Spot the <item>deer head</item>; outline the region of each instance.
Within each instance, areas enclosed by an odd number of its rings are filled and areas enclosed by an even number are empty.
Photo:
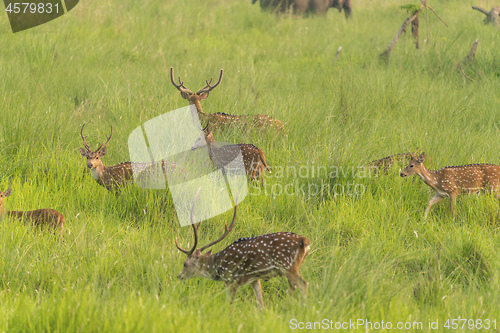
[[[174,79],[173,68],[171,66],[170,72],[170,76],[172,84],[181,92],[181,95],[184,99],[188,100],[190,104],[194,104],[198,106],[201,100],[205,100],[208,96],[210,91],[219,85],[222,79],[223,74],[223,70],[221,68],[219,80],[217,81],[218,82],[211,86],[213,78],[210,78],[210,81],[206,80],[206,86],[195,93],[185,87],[183,82],[180,77],[178,78],[179,84],[176,83]]]
[[[401,172],[400,176],[404,178],[404,177],[408,177],[414,174],[420,174],[422,170],[423,164],[424,160],[425,162],[426,154],[423,152],[419,154],[418,155],[418,150],[413,153],[409,163],[403,171]]]
[[[12,189],[10,188],[4,191],[5,192],[0,192],[0,202],[3,202],[3,199],[1,198],[8,197],[12,194]]]
[[[10,189],[5,190],[4,192],[0,192],[0,216],[4,214],[5,209],[4,204],[4,198],[9,197],[12,193],[12,189],[8,188]]]
[[[102,163],[101,158],[106,155],[107,149],[106,147],[109,142],[111,138],[113,133],[112,126],[111,127],[111,133],[109,137],[106,134],[107,142],[103,143],[94,151],[90,148],[86,142],[86,137],[83,136],[83,131],[85,124],[81,128],[81,135],[85,149],[80,148],[81,155],[87,158],[87,167],[92,170],[98,168]]]
[[[193,217],[196,197],[191,211],[191,221],[194,232],[194,246],[189,250],[182,249],[178,244],[176,239],[176,245],[179,250],[187,255],[187,258],[184,263],[182,271],[178,276],[178,280],[185,280],[197,276],[204,277],[206,273],[207,264],[207,260],[211,255],[211,250],[204,254],[202,252],[206,249],[222,241],[227,236],[234,226],[236,218],[237,206],[235,204],[233,219],[228,229],[226,221],[225,224],[225,231],[222,236],[197,250],[198,240],[198,229],[201,224],[201,221],[196,227]]]

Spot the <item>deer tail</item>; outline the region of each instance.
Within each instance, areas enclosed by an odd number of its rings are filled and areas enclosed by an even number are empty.
[[[261,161],[269,173],[271,173],[271,171],[268,166],[265,160],[264,152],[261,150],[260,149],[259,154]]]
[[[302,237],[300,244],[300,250],[298,251],[302,252],[301,256],[303,256],[303,260],[308,253],[310,248],[310,244],[309,240],[305,237]]]
[[[300,246],[303,247],[309,247],[310,245],[310,243],[308,239],[304,237],[301,239],[301,243]]]
[[[286,122],[284,125],[281,121],[280,123],[280,128],[286,136],[286,134],[287,134],[285,130],[285,128]]]

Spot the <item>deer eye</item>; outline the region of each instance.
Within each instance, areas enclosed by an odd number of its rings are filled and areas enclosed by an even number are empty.
[[[410,165],[411,168],[415,167],[413,166],[415,165]]]

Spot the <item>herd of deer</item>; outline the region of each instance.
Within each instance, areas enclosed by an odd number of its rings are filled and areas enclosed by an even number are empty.
[[[253,286],[257,303],[263,307],[260,279],[269,279],[275,276],[285,276],[288,280],[291,291],[299,287],[303,295],[307,295],[308,283],[299,275],[298,271],[308,252],[310,244],[307,238],[290,232],[281,232],[254,237],[238,239],[220,252],[213,254],[209,251],[203,255],[204,250],[222,241],[233,228],[236,220],[237,204],[234,208],[233,221],[220,238],[198,249],[198,229],[200,224],[196,225],[193,215],[196,197],[191,212],[191,222],[194,232],[194,244],[190,250],[184,250],[176,243],[177,248],[187,255],[183,269],[178,278],[182,280],[197,276],[225,282],[227,287],[227,299],[232,301],[239,286],[249,284]],[[428,170],[423,163],[429,157],[417,150],[413,153],[398,154],[374,161],[366,165],[379,173],[387,173],[396,164],[407,163],[406,167],[400,174],[401,178],[416,174],[436,192],[430,200],[424,214],[425,219],[434,204],[445,198],[449,199],[451,212],[455,213],[456,198],[460,194],[470,194],[485,190],[493,191],[500,198],[500,166],[489,164],[476,164],[444,167],[438,170]],[[195,93],[186,88],[180,77],[176,83],[171,67],[170,74],[172,83],[185,99],[196,108],[199,119],[206,124],[192,149],[196,149],[206,142],[210,158],[214,168],[220,168],[221,155],[225,155],[229,151],[237,150],[242,152],[245,170],[251,181],[263,181],[263,171],[264,167],[270,172],[265,159],[264,152],[252,144],[227,145],[222,147],[217,147],[212,130],[215,126],[220,131],[230,128],[249,126],[259,129],[270,127],[279,132],[284,133],[283,122],[265,115],[247,116],[237,116],[220,113],[207,114],[203,112],[200,102],[208,97],[209,93],[220,84],[223,74],[222,69],[218,81],[212,85],[212,78],[206,81],[206,86]],[[87,166],[96,182],[118,196],[121,188],[134,181],[134,168],[140,168],[142,173],[149,168],[139,163],[125,162],[112,166],[105,166],[102,161],[113,133],[112,126],[110,136],[95,151],[90,148],[83,133],[85,123],[80,132],[83,142],[84,148],[80,148],[81,155],[87,159]],[[4,204],[4,199],[13,193],[10,188],[0,194],[0,218],[5,216],[28,221],[37,228],[52,230],[61,237],[65,219],[62,214],[52,209],[41,209],[30,211],[6,211]],[[167,161],[162,161],[155,164],[160,166],[163,172],[184,172],[181,167]]]

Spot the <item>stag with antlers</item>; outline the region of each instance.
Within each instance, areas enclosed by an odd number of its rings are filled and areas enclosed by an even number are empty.
[[[208,114],[203,111],[200,102],[206,99],[211,91],[220,84],[223,74],[223,70],[221,69],[218,81],[212,86],[213,77],[206,81],[206,86],[194,93],[185,87],[184,83],[179,76],[178,80],[179,84],[175,82],[173,71],[173,67],[170,68],[170,76],[172,84],[180,91],[181,95],[184,99],[188,100],[190,105],[195,105],[199,118],[202,123],[210,123],[214,124],[218,121],[218,129],[223,130],[234,127],[244,127],[250,124],[257,130],[264,130],[270,128],[274,128],[275,130],[285,132],[283,123],[277,119],[266,115],[253,115],[255,116],[244,115],[240,116],[236,115],[231,115],[224,113],[216,113]]]
[[[191,221],[194,232],[194,246],[189,250],[182,249],[176,241],[176,245],[179,250],[187,255],[182,271],[178,276],[181,281],[194,277],[205,277],[217,281],[224,281],[227,288],[227,300],[232,303],[238,288],[243,285],[251,284],[254,290],[258,306],[263,307],[262,293],[260,279],[266,280],[278,276],[285,276],[288,281],[291,293],[298,287],[306,297],[309,284],[299,275],[299,269],[308,253],[310,246],[308,238],[289,232],[281,232],[246,238],[240,238],[218,253],[211,254],[211,250],[204,254],[202,252],[208,248],[220,242],[227,236],[234,226],[236,220],[237,204],[234,209],[233,220],[229,227],[225,223],[225,231],[221,237],[198,249],[198,231],[200,224],[195,225],[193,216],[194,212],[194,201],[191,213]]]
[[[123,162],[113,166],[107,166],[103,164],[102,157],[106,155],[107,151],[107,146],[113,134],[113,130],[112,126],[109,138],[106,134],[107,141],[103,143],[94,151],[89,147],[83,134],[84,124],[81,130],[81,135],[85,149],[80,148],[81,155],[87,158],[87,166],[90,170],[94,179],[97,183],[118,196],[122,187],[130,183],[134,182],[134,173],[138,179],[146,180],[148,177],[152,177],[161,169],[162,174],[177,172],[180,176],[185,175],[185,171],[178,167],[175,163],[164,160],[157,162],[147,163]]]

